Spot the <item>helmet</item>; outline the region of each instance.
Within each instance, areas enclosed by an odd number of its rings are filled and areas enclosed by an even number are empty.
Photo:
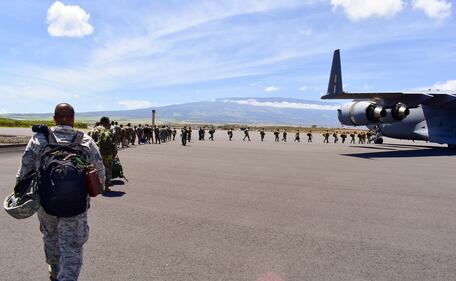
[[[15,192],[7,196],[3,202],[3,206],[6,212],[13,217],[17,219],[24,219],[29,217],[36,213],[41,207],[39,197],[37,192],[37,188],[38,182],[36,173],[26,176],[22,179],[18,181],[15,188]]]

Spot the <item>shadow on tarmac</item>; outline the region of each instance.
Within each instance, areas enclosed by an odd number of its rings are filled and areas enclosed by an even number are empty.
[[[123,185],[125,185],[125,182],[121,180],[111,180],[111,182],[112,186]]]
[[[102,195],[102,196],[107,197],[113,197],[111,198],[117,197],[121,197],[126,194],[126,193],[122,191],[118,191],[110,190],[112,191],[104,192]]]
[[[439,147],[426,147],[425,149],[421,148],[422,149],[406,150],[391,150],[379,152],[358,153],[344,154],[340,155],[344,156],[354,157],[366,159],[393,158],[404,158],[423,157],[456,156],[456,150],[452,150],[447,148]]]
[[[391,148],[376,146],[350,146],[350,148],[363,149],[373,149],[380,150],[393,151],[397,151],[393,148]]]
[[[445,148],[447,147],[437,146],[426,145],[404,144],[391,144],[383,143],[385,144],[381,144],[381,146],[388,147],[394,147],[401,148],[399,147],[406,148],[441,148]]]

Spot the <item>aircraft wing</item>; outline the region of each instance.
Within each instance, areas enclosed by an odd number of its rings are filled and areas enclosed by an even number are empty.
[[[363,100],[368,100],[381,101],[386,104],[392,104],[400,102],[404,103],[411,107],[417,106],[420,104],[425,104],[431,106],[456,107],[456,93],[447,93],[438,91],[420,92],[376,92],[354,93],[344,92],[343,89],[340,56],[340,51],[336,50],[334,53],[330,77],[328,85],[327,94],[321,97],[323,99],[340,99]]]

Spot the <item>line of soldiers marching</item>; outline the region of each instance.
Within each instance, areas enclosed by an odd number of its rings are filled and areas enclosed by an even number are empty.
[[[129,123],[125,125],[121,124],[120,125],[116,122],[112,121],[111,124],[111,128],[116,144],[120,148],[124,148],[132,145],[139,144],[137,145],[154,143],[159,144],[167,142],[175,139],[177,133],[176,129],[169,126],[152,126],[148,124],[143,125],[141,124],[133,126]]]
[[[131,145],[137,145],[154,143],[158,144],[176,140],[177,129],[166,125],[158,126],[153,126],[148,124],[133,126],[129,123],[119,125],[118,122],[111,121],[111,129],[117,148],[125,148]],[[346,131],[340,132],[336,131],[332,132],[327,131],[322,134],[324,143],[329,143],[332,135],[332,142],[337,143],[339,142],[344,143],[350,138],[350,144],[360,144],[371,143],[373,135],[370,131],[366,132]],[[213,126],[209,128],[201,127],[197,130],[199,141],[204,141],[209,133],[209,140],[213,141],[216,128]],[[192,126],[184,126],[180,131],[180,138],[183,146],[192,140]],[[273,130],[274,142],[287,142],[288,133],[286,129],[281,132],[279,129]],[[250,131],[248,127],[240,129],[244,134],[243,141],[250,141]],[[294,137],[294,142],[301,142],[300,130],[296,130]],[[266,132],[264,128],[259,130],[261,142],[265,141]],[[313,135],[312,131],[306,131],[307,142],[313,142]],[[233,128],[228,128],[227,133],[230,142],[233,138]]]
[[[362,131],[358,133],[355,131],[345,131],[341,132],[335,131],[331,133],[328,131],[322,133],[324,143],[330,143],[329,139],[332,135],[334,144],[340,142],[345,143],[350,136],[350,144],[355,144],[358,138],[358,144],[372,143],[374,135],[371,131],[366,132]],[[191,126],[184,126],[181,130],[180,136],[184,147],[192,138],[192,130]],[[273,133],[275,142],[287,142],[288,133],[286,129],[281,132],[277,128]],[[200,127],[198,130],[198,141],[204,141],[206,137],[206,128]],[[251,141],[249,127],[245,128],[240,128],[244,135],[243,141]],[[214,139],[215,127],[208,128],[209,140],[213,141]],[[301,142],[300,130],[296,130],[293,142]],[[233,140],[234,133],[234,128],[229,128],[227,131],[229,141]],[[266,133],[265,129],[260,129],[259,132],[261,142],[265,140]],[[307,142],[313,142],[313,135],[312,131],[307,131],[306,135],[307,137]]]
[[[340,136],[341,143],[345,143],[346,139],[350,136],[350,144],[355,144],[356,142],[356,137],[358,140],[358,144],[372,143],[372,137],[375,135],[370,132],[371,131],[365,132],[361,132],[357,133],[356,131],[348,132],[341,132],[340,134],[336,131],[331,134],[327,130],[326,132],[322,134],[324,138],[323,142],[326,143],[330,143],[329,139],[332,134],[334,144],[339,142],[339,138]]]

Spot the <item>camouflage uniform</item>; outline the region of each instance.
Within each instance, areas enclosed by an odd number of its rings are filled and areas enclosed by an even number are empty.
[[[323,134],[324,138],[324,142],[323,140],[324,143],[329,143],[329,138],[330,134],[327,132]]]
[[[356,137],[355,133],[352,132],[350,135],[351,139],[350,143],[353,144],[355,144],[355,135]]]
[[[298,130],[295,134],[295,137],[294,142],[298,141],[299,143],[300,141],[300,133]]]
[[[186,127],[185,127],[181,129],[181,137],[182,145],[185,146],[186,146],[187,140],[187,136],[188,132]]]
[[[273,141],[278,142],[279,142],[279,130],[277,130],[274,132],[275,140]]]
[[[140,144],[144,143],[144,130],[142,126],[141,128],[141,124],[140,124],[137,129],[136,131],[138,139],[138,144]]]
[[[265,133],[266,134],[264,130],[265,129],[261,129],[260,132],[261,141],[263,142],[265,137]]]
[[[244,142],[247,137],[248,141],[250,141],[249,130],[247,127],[244,131],[244,136],[243,140]]]
[[[123,127],[121,127],[121,144],[122,148],[130,146],[129,145],[128,136],[128,132],[127,128]]]
[[[282,136],[282,140],[283,142],[287,142],[287,134],[286,130],[284,130]]]
[[[89,133],[96,142],[102,157],[103,162],[105,169],[105,186],[108,187],[111,185],[112,171],[113,160],[117,154],[117,147],[115,143],[114,137],[111,131],[102,126],[97,126]],[[112,143],[112,148],[106,151],[100,146],[100,140],[102,134],[108,134],[108,139],[110,139]]]
[[[160,144],[161,142],[160,134],[160,130],[156,125],[153,130],[155,139],[155,143],[158,144],[156,143]]]
[[[233,134],[233,130],[231,129],[229,129],[227,133],[229,137],[229,141],[232,141]]]
[[[120,147],[122,139],[121,136],[121,128],[120,126],[116,124],[113,128],[112,131],[114,135],[115,140],[117,147]]]
[[[313,138],[312,132],[308,132],[307,134],[308,138],[308,142],[312,142],[312,136]]]
[[[192,134],[192,129],[190,126],[187,131],[187,138],[188,142],[191,142]]]
[[[47,214],[42,207],[38,212],[38,216],[40,224],[40,229],[43,234],[44,248],[46,258],[46,262],[50,267],[50,271],[52,278],[61,281],[70,281],[77,280],[79,275],[83,260],[83,246],[88,238],[87,211],[77,216],[67,218],[51,216]],[[40,165],[40,155],[47,144],[46,138],[43,134],[39,133],[33,136],[26,147],[17,176],[18,180],[30,171],[38,169]],[[101,182],[104,182],[105,177],[103,164],[101,156],[95,143],[91,137],[84,133],[82,145],[88,154],[90,163],[94,164],[98,170]],[[57,126],[52,129],[58,142],[66,143],[71,142],[77,132],[72,127],[66,126]]]
[[[130,140],[132,145],[135,145],[137,133],[137,129],[135,125],[132,129],[131,127],[131,138]]]

